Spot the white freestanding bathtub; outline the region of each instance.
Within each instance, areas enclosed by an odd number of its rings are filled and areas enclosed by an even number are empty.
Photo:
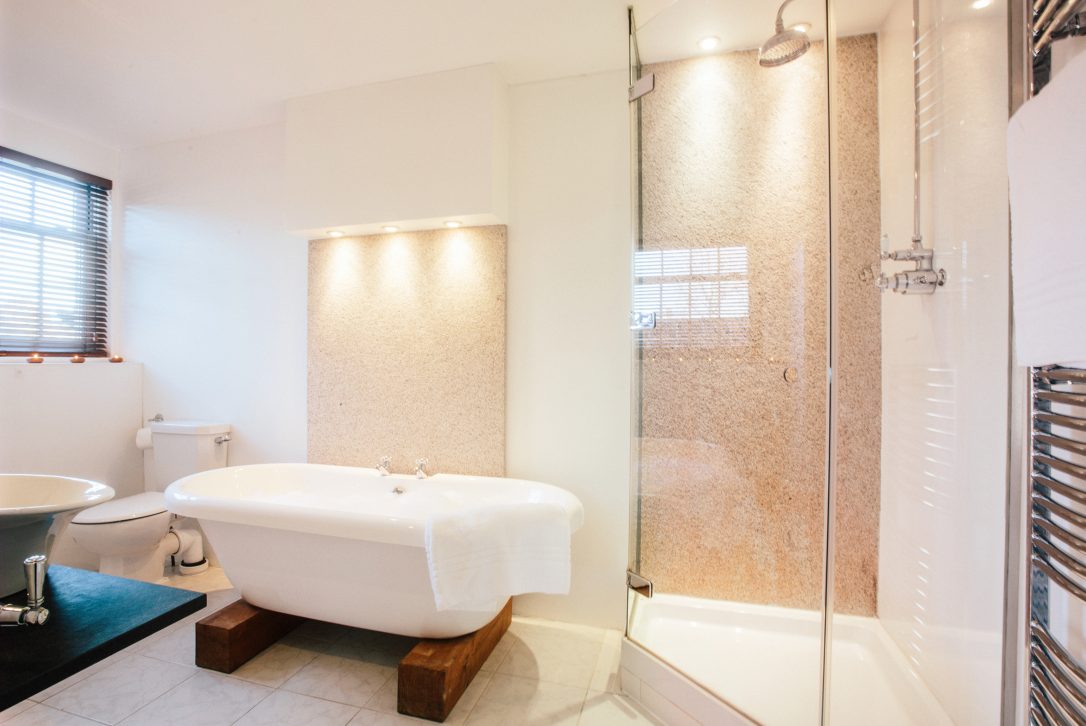
[[[439,474],[423,480],[401,475],[382,476],[374,469],[310,464],[268,464],[219,468],[182,478],[166,489],[166,504],[171,513],[198,518],[227,575],[248,603],[271,610],[356,627],[417,637],[448,638],[472,632],[496,617],[507,597],[470,610],[437,610],[430,582],[424,538],[427,520],[433,516],[490,504],[505,505],[516,502],[559,504],[569,512],[571,532],[583,524],[583,506],[574,495],[558,487],[524,480]]]

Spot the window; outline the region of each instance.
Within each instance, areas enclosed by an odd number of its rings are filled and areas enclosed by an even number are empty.
[[[732,247],[650,250],[636,251],[634,262],[634,309],[639,312],[652,312],[656,314],[657,327],[641,336],[640,347],[699,347],[738,346],[747,342],[749,327],[749,290],[747,249],[743,246]]]
[[[79,353],[88,356],[107,356],[107,278],[111,181],[103,179],[0,147],[0,354],[35,353],[58,355]]]

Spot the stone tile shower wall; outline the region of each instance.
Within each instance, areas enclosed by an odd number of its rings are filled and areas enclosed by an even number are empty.
[[[756,52],[738,52],[655,64],[656,89],[642,105],[642,249],[635,263],[635,305],[663,313],[657,328],[645,334],[639,347],[642,404],[639,446],[641,502],[640,567],[663,593],[818,609],[822,596],[827,439],[828,211],[825,63],[820,43],[805,56],[783,68],[759,68]],[[880,304],[877,289],[859,281],[859,269],[878,260],[880,223],[876,38],[869,35],[839,41],[839,76],[845,125],[838,140],[842,195],[838,287],[841,332],[838,490],[837,611],[875,613],[879,509],[880,391]],[[794,367],[794,383],[784,377]]]
[[[503,475],[505,452],[505,343],[506,227],[493,226],[310,241],[308,304],[308,457],[310,462],[374,467],[381,456],[393,456],[393,471],[412,472],[415,458],[429,458],[431,472]]]

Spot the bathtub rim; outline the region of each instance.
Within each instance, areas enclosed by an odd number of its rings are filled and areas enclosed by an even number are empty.
[[[408,546],[424,547],[427,515],[409,512],[401,516],[317,507],[300,507],[295,503],[270,502],[229,496],[187,492],[185,487],[229,472],[250,473],[282,468],[341,474],[348,472],[364,475],[389,487],[386,496],[393,497],[390,489],[399,484],[404,485],[409,496],[413,488],[445,485],[460,482],[493,482],[497,487],[515,487],[544,492],[546,501],[524,501],[525,505],[542,504],[563,506],[569,515],[571,534],[582,527],[584,520],[583,504],[573,493],[554,485],[524,479],[439,473],[422,480],[397,474],[382,477],[372,468],[294,462],[238,465],[200,472],[178,479],[165,489],[166,509],[177,515],[213,521]],[[509,504],[503,503],[463,507],[464,512]],[[410,499],[396,499],[410,504]]]

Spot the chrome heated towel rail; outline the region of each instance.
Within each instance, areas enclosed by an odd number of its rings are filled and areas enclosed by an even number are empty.
[[[1029,494],[1030,518],[1029,695],[1030,722],[1044,726],[1086,723],[1086,667],[1081,663],[1086,652],[1084,633],[1075,633],[1076,643],[1061,643],[1051,623],[1049,605],[1057,600],[1086,614],[1086,370],[1050,367],[1033,369],[1031,385],[1031,469]]]

